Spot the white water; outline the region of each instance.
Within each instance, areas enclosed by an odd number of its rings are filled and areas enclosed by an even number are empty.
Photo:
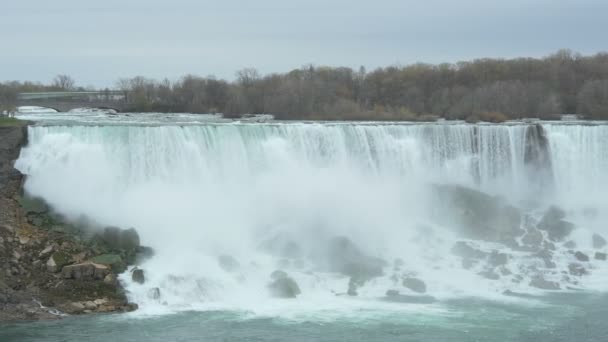
[[[303,312],[328,310],[347,311],[367,307],[396,309],[395,305],[377,300],[389,289],[398,288],[403,294],[408,292],[391,279],[393,263],[385,269],[386,276],[372,280],[361,289],[357,298],[334,295],[346,292],[348,278],[318,269],[318,251],[333,236],[347,236],[367,253],[390,261],[402,257],[405,270],[425,280],[430,294],[440,299],[458,296],[500,297],[503,290],[531,291],[524,282],[516,285],[507,278],[491,281],[461,268],[460,261],[448,252],[457,237],[450,227],[439,227],[429,218],[429,183],[460,183],[505,197],[515,203],[540,202],[539,209],[551,204],[562,204],[581,227],[574,236],[583,248],[590,248],[590,231],[602,232],[606,205],[602,197],[608,190],[608,153],[602,148],[608,140],[608,126],[545,125],[550,144],[555,186],[550,189],[538,185],[524,161],[526,125],[428,125],[316,124],[291,123],[287,124],[217,124],[178,126],[31,126],[28,144],[16,165],[28,178],[25,190],[48,200],[57,210],[74,218],[84,214],[102,225],[136,226],[144,244],[154,247],[157,255],[143,265],[147,280],[144,285],[132,284],[127,273],[123,277],[132,298],[148,313],[190,309],[232,308],[262,314],[296,315]],[[299,284],[303,293],[295,300],[270,299],[267,287],[271,271],[283,267]],[[298,260],[283,264],[282,257],[259,246],[277,236],[297,243],[302,253]],[[604,289],[608,272],[599,265],[582,287]],[[235,274],[219,268],[218,255],[232,255],[242,266]],[[148,298],[147,292],[157,286],[163,295],[159,302]],[[585,207],[595,207],[599,215],[592,219],[580,215]],[[399,305],[399,310],[412,310],[411,306]],[[482,248],[503,248],[485,243]]]

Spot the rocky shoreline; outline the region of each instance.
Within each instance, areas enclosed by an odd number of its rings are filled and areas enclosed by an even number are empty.
[[[134,311],[138,305],[129,302],[121,285],[117,278],[117,274],[125,271],[128,265],[132,265],[150,255],[150,249],[140,246],[138,233],[133,229],[124,230],[116,227],[95,228],[88,222],[71,222],[51,210],[42,200],[30,197],[23,193],[24,176],[12,166],[18,157],[21,147],[27,144],[27,122],[18,125],[0,126],[0,321],[55,319],[68,315],[79,314]]]

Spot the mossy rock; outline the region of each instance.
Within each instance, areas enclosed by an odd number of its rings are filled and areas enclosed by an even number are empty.
[[[126,264],[121,256],[116,254],[102,254],[91,259],[92,262],[104,265],[110,266],[114,272],[119,273],[123,273],[126,269]]]
[[[35,213],[36,214],[42,214],[48,212],[49,209],[48,206],[44,200],[38,197],[33,197],[25,195],[25,196],[19,198],[18,201],[21,206],[27,214]]]

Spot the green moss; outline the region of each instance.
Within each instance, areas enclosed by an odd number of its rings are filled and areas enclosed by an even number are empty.
[[[114,272],[119,273],[123,273],[126,269],[126,265],[121,256],[116,254],[104,254],[95,257],[91,259],[92,262],[108,266],[110,266]]]
[[[0,116],[0,126],[22,126],[27,124],[27,122],[15,118],[5,117]]]

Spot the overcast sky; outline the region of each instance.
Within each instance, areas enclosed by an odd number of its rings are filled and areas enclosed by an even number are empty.
[[[257,67],[262,73],[283,72],[308,64],[375,68],[381,66],[419,62],[440,63],[483,57],[545,56],[561,48],[567,48],[586,54],[608,50],[608,0],[513,0],[503,1],[481,0],[382,0],[366,1],[344,0],[214,0],[0,0],[0,80],[30,80],[48,82],[59,72],[73,75],[79,85],[110,86],[120,77],[141,75],[149,77],[175,79],[188,73],[232,79],[236,70],[246,67]]]

